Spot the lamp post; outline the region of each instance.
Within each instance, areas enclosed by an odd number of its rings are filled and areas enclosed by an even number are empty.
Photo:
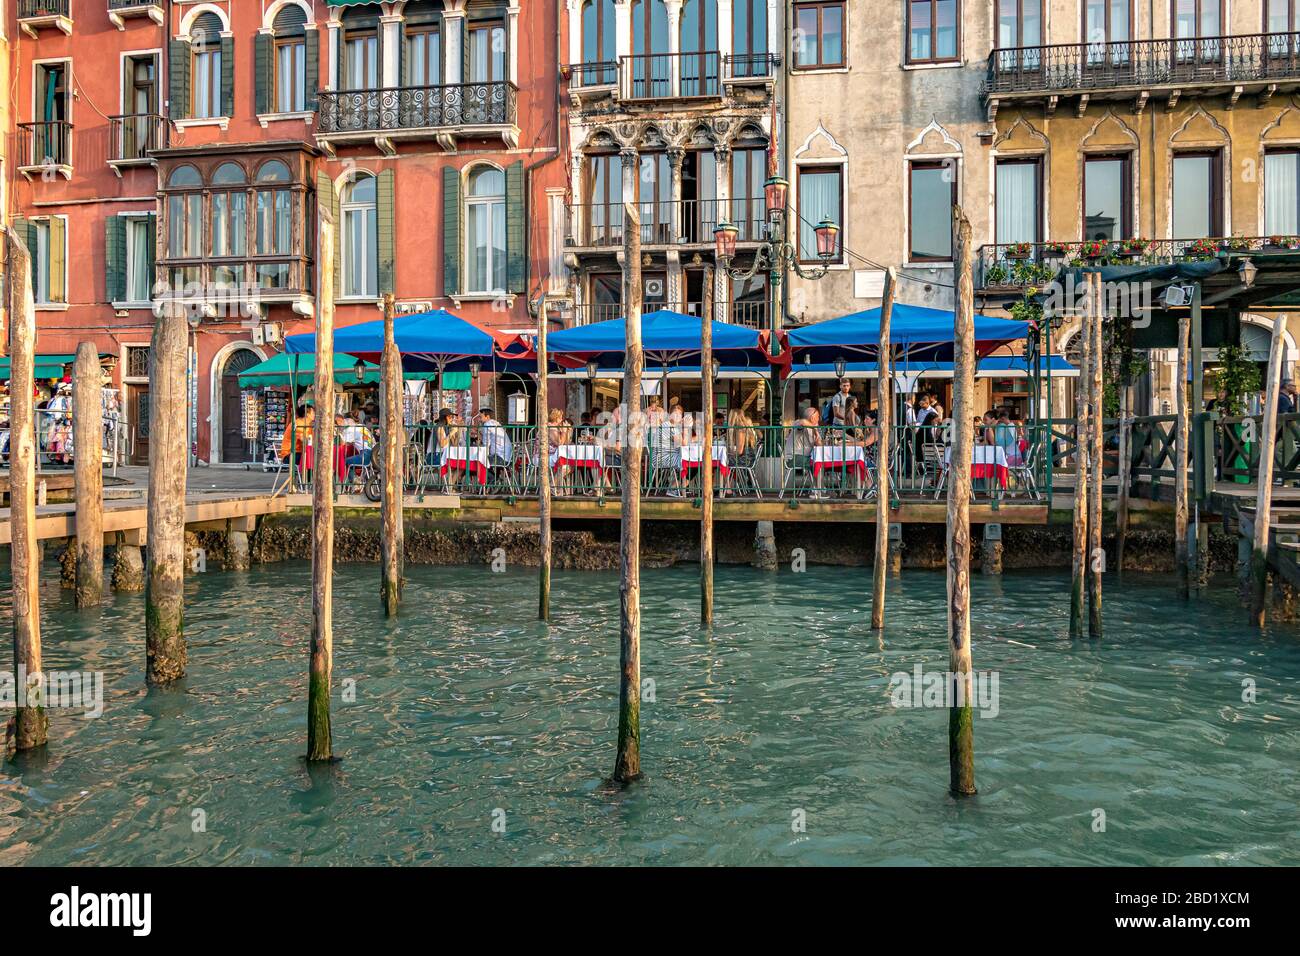
[[[733,268],[739,230],[734,224],[720,221],[715,229],[715,256],[719,266],[730,279],[741,281],[752,279],[760,270],[767,269],[769,281],[769,329],[771,333],[770,347],[773,355],[780,355],[781,347],[778,334],[782,327],[782,315],[780,287],[786,272],[791,269],[804,280],[819,280],[828,273],[831,259],[837,254],[839,226],[825,218],[815,227],[816,249],[820,264],[806,270],[800,262],[797,247],[787,237],[787,213],[788,181],[775,176],[768,179],[764,187],[767,221],[764,238],[755,250],[753,262],[748,269]],[[773,404],[773,421],[779,421],[780,411]]]

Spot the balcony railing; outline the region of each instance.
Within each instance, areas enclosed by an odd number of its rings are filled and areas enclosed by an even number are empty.
[[[19,20],[32,19],[41,19],[70,16],[70,0],[19,0],[17,7],[17,15]]]
[[[65,121],[43,121],[18,124],[18,154],[21,165],[29,168],[71,166],[70,138],[73,124]]]
[[[148,17],[161,26],[164,20],[163,4],[161,0],[108,0],[107,4],[109,20],[120,30],[126,30],[124,19],[135,17]]]
[[[1211,238],[1149,240],[1137,239],[1105,241],[992,244],[981,247],[976,265],[975,286],[982,289],[1015,289],[1038,285],[1050,280],[1061,267],[1069,266],[1131,265],[1160,264],[1211,259],[1226,253],[1247,253],[1259,254],[1300,252],[1300,236]]]
[[[775,54],[767,53],[750,53],[748,54],[729,54],[724,59],[724,75],[727,80],[774,78],[780,58]]]
[[[139,8],[157,7],[162,5],[161,0],[108,0],[108,7],[109,11],[131,10]]]
[[[622,76],[620,96],[624,99],[638,100],[647,99],[720,97],[720,54],[717,50],[704,52],[639,54],[622,57],[620,63]]]
[[[514,125],[517,117],[517,89],[511,82],[499,82],[458,84],[428,87],[401,87],[319,92],[319,134],[388,131],[494,125]]]
[[[1182,38],[993,49],[988,59],[984,96],[1078,92],[1159,86],[1226,84],[1300,78],[1300,32],[1195,38]]]
[[[733,324],[760,329],[768,328],[769,305],[767,301],[744,300],[728,303],[724,310],[728,313],[723,319]],[[621,303],[585,303],[574,307],[573,325],[583,325],[623,318],[623,309]],[[691,315],[701,315],[702,304],[698,302],[683,303],[662,301],[643,301],[642,313],[665,309]]]
[[[615,85],[618,80],[618,61],[601,61],[595,62],[582,63],[573,67],[572,86],[584,88],[598,86]]]
[[[727,219],[739,228],[738,241],[755,242],[764,239],[765,207],[762,196],[744,199],[686,199],[675,202],[670,200],[639,203],[641,218],[641,240],[643,244],[713,244],[715,229],[720,219]],[[623,240],[624,205],[620,202],[588,204],[581,207],[585,229],[581,245],[599,247],[620,246]]]
[[[109,117],[111,141],[110,163],[117,162],[150,161],[148,153],[152,150],[166,148],[169,142],[170,124],[165,117],[154,114],[123,114]]]

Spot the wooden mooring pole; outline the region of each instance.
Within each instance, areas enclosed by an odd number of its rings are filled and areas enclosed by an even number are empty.
[[[613,781],[623,786],[641,777],[640,730],[640,582],[639,578],[640,492],[643,419],[641,408],[641,382],[644,360],[641,338],[641,265],[640,214],[636,193],[639,164],[636,150],[625,150],[622,155],[624,225],[623,230],[623,298],[625,317],[625,358],[623,386],[625,436],[622,451],[622,468],[620,550],[620,682],[617,753]]]
[[[954,338],[955,353],[952,420],[952,441],[947,504],[947,583],[950,690],[949,746],[950,752],[950,790],[956,796],[976,794],[973,755],[973,686],[970,617],[970,529],[971,465],[973,441],[974,377],[975,370],[972,227],[960,208],[955,206],[958,274]]]
[[[1117,385],[1120,401],[1118,429],[1118,485],[1116,503],[1115,571],[1122,574],[1129,522],[1132,455],[1131,387],[1126,381],[1120,381]]]
[[[1089,389],[1089,403],[1091,407],[1089,455],[1091,480],[1088,487],[1088,570],[1087,577],[1089,605],[1088,630],[1090,639],[1099,639],[1102,635],[1102,575],[1105,558],[1103,546],[1104,431],[1103,371],[1104,367],[1103,330],[1105,310],[1100,272],[1089,273],[1091,355]]]
[[[13,230],[8,230],[11,339],[10,490],[12,605],[15,680],[23,687],[24,696],[14,715],[14,746],[19,752],[44,746],[48,738],[48,719],[43,705],[42,662],[39,598],[39,543],[36,536],[36,461],[34,403],[35,306],[31,282],[31,257],[26,247]]]
[[[1252,550],[1250,564],[1250,616],[1253,623],[1262,628],[1265,622],[1265,602],[1268,572],[1269,529],[1271,518],[1271,504],[1278,408],[1278,397],[1282,375],[1282,365],[1286,349],[1285,337],[1287,318],[1284,314],[1278,314],[1274,318],[1267,373],[1265,405],[1263,410],[1257,483],[1257,498],[1254,518]]]
[[[404,388],[401,361],[394,338],[394,298],[392,293],[385,293],[383,300],[384,320],[384,342],[381,360],[381,395],[383,426],[381,448],[382,460],[381,531],[381,602],[387,616],[395,616],[399,610],[403,585],[404,533],[403,510],[404,462],[405,445],[402,406]]]
[[[873,572],[872,629],[883,630],[885,618],[885,595],[889,557],[889,534],[890,487],[889,467],[892,433],[893,382],[891,348],[891,324],[896,270],[890,265],[885,274],[880,320],[878,356],[878,381],[879,385],[876,452],[877,456],[876,484],[875,547]]]
[[[333,367],[334,317],[333,285],[324,266],[317,301],[314,393],[316,405],[313,441],[315,459],[312,480],[312,600],[313,617],[310,649],[307,758],[310,762],[332,760],[331,702],[332,668],[332,589],[334,526],[334,371]],[[335,224],[330,214],[322,209],[319,227],[319,262],[327,264],[334,262]]]
[[[713,427],[714,385],[712,370],[713,353],[712,344],[712,324],[714,317],[714,269],[706,265],[703,277],[703,299],[701,325],[701,376],[703,425],[700,481],[701,487],[700,566],[701,582],[701,620],[705,628],[713,624],[714,594],[713,483]]]
[[[1080,367],[1075,389],[1075,481],[1072,520],[1072,570],[1070,632],[1071,637],[1081,637],[1086,627],[1086,580],[1088,569],[1088,494],[1090,415],[1090,398],[1089,394],[1091,351],[1090,319],[1091,297],[1090,290],[1084,300],[1082,322],[1078,338],[1079,342]]]
[[[550,622],[550,608],[552,559],[552,521],[551,478],[549,458],[549,408],[547,354],[548,298],[544,293],[539,301],[536,346],[537,357],[536,440],[539,493],[539,579],[538,612],[539,620]]]
[[[188,338],[185,306],[177,300],[168,300],[154,326],[149,360],[149,411],[150,415],[146,593],[146,681],[152,685],[167,685],[185,676],[187,653],[183,630],[183,582],[185,562],[185,505],[188,444],[186,363]]]
[[[1175,377],[1175,443],[1174,466],[1175,506],[1174,515],[1175,557],[1178,594],[1185,599],[1190,596],[1188,532],[1188,478],[1189,436],[1187,403],[1188,389],[1188,342],[1190,322],[1186,312],[1178,314],[1177,358]]]
[[[75,604],[78,608],[96,606],[102,601],[104,580],[102,444],[103,440],[102,377],[97,350],[91,342],[81,342],[77,350],[73,376],[73,428],[76,546]]]

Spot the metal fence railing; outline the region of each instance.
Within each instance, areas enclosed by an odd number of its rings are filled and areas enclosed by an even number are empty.
[[[71,468],[76,456],[76,450],[72,438],[72,421],[70,411],[63,409],[35,409],[34,418],[38,472],[56,471],[62,468]],[[105,416],[99,449],[103,463],[116,476],[118,466],[128,462],[132,451],[133,432],[128,423],[121,419]],[[11,449],[11,432],[7,422],[0,430],[0,465],[8,468]]]

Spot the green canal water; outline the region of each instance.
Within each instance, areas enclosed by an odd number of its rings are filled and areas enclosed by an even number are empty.
[[[377,566],[342,566],[336,580],[335,744],[342,761],[319,772],[303,764],[309,567],[298,563],[195,576],[188,584],[189,676],[177,691],[148,693],[143,686],[143,601],[118,595],[100,611],[76,613],[51,561],[44,569],[43,616],[46,668],[104,672],[104,716],[54,712],[49,752],[0,766],[0,864],[237,864],[582,863],[727,864],[1300,864],[1300,629],[1250,630],[1226,585],[1191,605],[1178,602],[1167,578],[1136,576],[1108,585],[1104,643],[1072,642],[1066,633],[1067,583],[1062,573],[974,578],[974,664],[998,675],[997,715],[975,719],[979,797],[957,803],[947,795],[947,710],[892,706],[891,674],[946,667],[942,574],[910,571],[890,585],[889,626],[882,644],[869,630],[869,570],[816,568],[802,574],[719,568],[716,629],[700,631],[695,568],[644,572],[643,675],[655,683],[642,712],[645,783],[620,792],[602,782],[613,766],[617,692],[617,576],[597,573],[557,573],[552,626],[536,624],[533,572],[411,567],[403,616],[389,624],[379,614]],[[0,618],[8,628],[10,590],[0,577]],[[355,702],[339,699],[354,680]]]

